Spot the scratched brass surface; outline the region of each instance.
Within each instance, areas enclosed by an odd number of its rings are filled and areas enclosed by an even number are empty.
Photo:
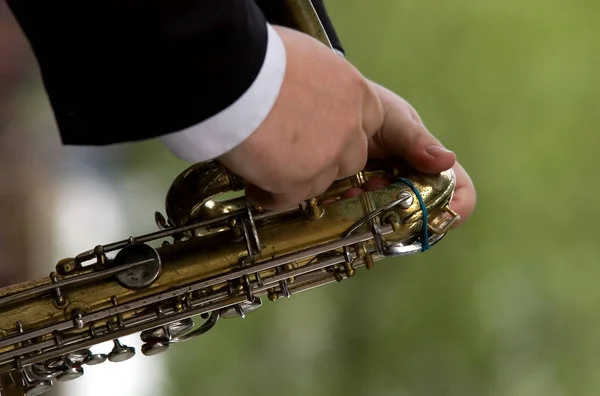
[[[61,289],[68,302],[67,308],[62,309],[55,306],[51,295],[0,307],[0,334],[9,335],[15,333],[15,322],[22,321],[25,331],[69,319],[73,309],[77,308],[87,313],[111,307],[111,297],[116,296],[120,303],[125,303],[165,291],[174,287],[192,284],[216,275],[225,273],[239,267],[239,260],[247,254],[245,242],[231,242],[231,233],[221,232],[157,248],[163,264],[162,273],[152,285],[142,290],[130,290],[111,278],[83,286],[75,285]],[[293,212],[257,224],[260,239],[265,245],[258,261],[339,239],[346,230],[365,215],[360,197],[334,201],[324,206],[324,215],[317,219],[310,219],[304,211]],[[449,172],[445,172],[440,175],[410,175],[411,179],[423,197],[432,217],[440,214],[442,201],[448,201],[454,188],[454,181]],[[420,229],[422,212],[416,198],[408,209],[398,212],[404,225],[400,232],[393,234],[394,240],[402,240],[414,234]],[[397,198],[399,193],[410,190],[406,185],[399,184],[368,193],[376,207],[381,207]],[[47,278],[38,281],[24,283],[0,290],[0,297],[26,290],[37,285],[51,283]],[[265,277],[273,273],[265,272],[261,276]],[[307,261],[296,264],[304,265]]]

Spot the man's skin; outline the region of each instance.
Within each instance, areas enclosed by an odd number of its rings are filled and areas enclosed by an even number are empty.
[[[250,185],[246,191],[248,199],[267,209],[280,210],[295,206],[301,201],[322,194],[335,180],[351,176],[361,171],[369,158],[400,157],[419,172],[437,173],[453,167],[457,177],[457,187],[451,206],[462,217],[455,227],[463,223],[471,216],[476,204],[476,193],[470,177],[457,161],[454,153],[446,149],[427,129],[417,113],[408,102],[389,90],[367,79],[347,61],[316,40],[302,33],[287,28],[275,26],[287,51],[287,67],[284,82],[277,100],[269,115],[248,139],[218,159],[230,169],[244,178]],[[378,188],[377,182],[365,188]]]

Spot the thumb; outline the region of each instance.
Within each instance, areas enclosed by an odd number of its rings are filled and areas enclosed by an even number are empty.
[[[384,113],[384,118],[382,126],[373,136],[374,150],[377,154],[385,156],[397,156],[401,157],[417,170],[428,173],[437,173],[451,168],[456,163],[456,155],[451,151],[445,148],[427,129],[416,112],[408,102],[381,86],[376,86],[382,102]]]

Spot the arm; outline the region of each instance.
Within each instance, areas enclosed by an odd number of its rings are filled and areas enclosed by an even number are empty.
[[[191,136],[202,137],[203,145],[196,144],[195,160],[200,161],[216,157],[246,139],[267,116],[279,92],[285,72],[285,50],[280,39],[253,0],[180,0],[175,7],[170,0],[151,1],[137,0],[108,0],[103,2],[8,0],[9,5],[27,37],[37,58],[43,80],[59,129],[63,143],[69,145],[102,145],[140,140],[162,136],[167,145],[176,146]]]
[[[64,145],[103,145],[160,137],[175,155],[191,162],[217,159],[247,181],[246,197],[266,209],[282,209],[325,192],[334,180],[350,176],[362,170],[369,154],[379,156],[400,156],[419,171],[435,173],[457,165],[454,154],[442,148],[440,143],[425,127],[412,107],[396,95],[369,81],[351,64],[311,37],[293,30],[267,24],[267,19],[254,0],[107,0],[95,3],[71,0],[8,0],[9,5],[29,40],[37,59]],[[468,176],[463,171],[455,199],[460,203],[460,216],[466,219],[474,207],[476,194]],[[323,18],[325,8],[315,3]]]

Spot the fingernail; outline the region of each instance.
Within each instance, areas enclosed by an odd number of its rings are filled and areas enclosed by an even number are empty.
[[[433,145],[426,148],[426,152],[432,156],[437,157],[448,154],[452,154],[453,152],[441,146],[435,145]]]

